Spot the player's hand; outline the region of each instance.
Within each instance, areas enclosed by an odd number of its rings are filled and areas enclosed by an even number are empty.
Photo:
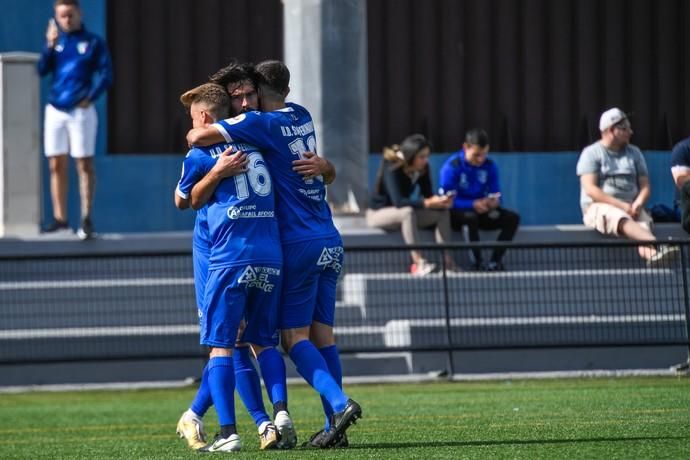
[[[78,107],[81,108],[86,108],[90,106],[91,105],[91,101],[89,99],[85,98],[78,103]]]
[[[632,217],[634,212],[631,204],[626,202],[620,201],[620,204],[617,206],[624,211],[624,212]]]
[[[424,199],[424,207],[434,209],[448,209],[452,206],[453,198],[454,197],[448,196],[433,195],[433,196]]]
[[[638,218],[642,209],[643,209],[643,203],[636,201],[634,201],[631,205],[631,211],[630,215],[634,218]]]
[[[494,197],[487,197],[485,201],[486,204],[488,208],[493,209],[498,208],[500,204],[498,198]]]
[[[327,164],[326,160],[318,156],[316,153],[307,151],[300,156],[303,158],[292,161],[292,169],[299,174],[305,179],[312,179],[325,173],[326,172]]]
[[[216,163],[212,169],[213,172],[221,179],[237,175],[247,171],[249,161],[248,157],[244,152],[240,151],[233,152],[233,147],[228,147],[217,159]]]
[[[473,207],[476,212],[480,214],[488,212],[490,209],[489,205],[488,200],[487,198],[482,198],[475,200],[473,203]]]
[[[48,25],[46,31],[46,43],[49,48],[53,48],[58,37],[58,28],[53,17],[48,21]]]

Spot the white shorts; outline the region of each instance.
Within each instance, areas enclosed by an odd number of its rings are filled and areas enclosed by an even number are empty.
[[[59,110],[47,103],[45,110],[44,125],[44,152],[47,157],[51,157],[70,153],[73,158],[85,158],[94,156],[98,121],[96,109],[93,104],[85,108],[77,107],[69,111]]]
[[[596,229],[599,233],[617,236],[621,236],[618,231],[621,220],[626,219],[632,219],[632,217],[619,208],[606,203],[592,203],[587,208],[583,216],[583,222],[586,226]],[[651,231],[653,220],[649,214],[643,208],[635,220],[642,226]]]

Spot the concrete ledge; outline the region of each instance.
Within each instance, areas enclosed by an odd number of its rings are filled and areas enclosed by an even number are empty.
[[[514,241],[520,243],[553,243],[594,242],[616,240],[616,238],[605,236],[583,225],[573,224],[565,225],[542,225],[520,226]],[[346,246],[371,246],[404,244],[400,231],[387,232],[378,228],[367,227],[365,218],[361,216],[338,216],[334,218]],[[654,232],[659,240],[690,240],[690,236],[682,228],[679,223],[661,223],[655,225]],[[420,230],[421,243],[434,242],[433,230]],[[488,243],[495,240],[498,232],[481,232],[482,242]],[[459,232],[453,232],[453,242],[466,242],[465,234]]]
[[[80,241],[73,232],[62,232],[57,234],[20,237],[0,238],[0,256],[58,256],[138,253],[149,254],[164,252],[191,252],[192,231],[179,231],[177,232],[119,233],[100,234],[92,240]],[[604,236],[582,225],[548,225],[544,226],[523,226],[519,228],[514,241],[518,243],[556,243],[612,241],[617,239]],[[380,229],[367,227],[363,216],[336,216],[334,220],[343,238],[345,246],[380,246],[405,245],[400,232],[387,232]],[[655,234],[659,240],[673,240],[690,241],[690,236],[676,223],[664,223],[655,225]],[[434,243],[433,230],[421,230],[421,243]],[[490,243],[495,240],[497,232],[481,232],[482,243]],[[453,242],[466,242],[464,235],[460,232],[453,232]]]

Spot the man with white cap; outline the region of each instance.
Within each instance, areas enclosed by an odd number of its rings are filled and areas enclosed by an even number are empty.
[[[646,163],[639,148],[629,143],[633,132],[627,115],[619,108],[611,108],[601,115],[599,126],[601,139],[585,148],[582,152],[577,164],[577,174],[580,178],[581,189],[580,204],[582,209],[584,224],[604,234],[618,236],[640,241],[653,241],[657,239],[651,231],[652,219],[644,208],[651,191]],[[638,248],[640,256],[646,260],[649,266],[656,267],[668,264],[678,253],[678,247],[646,245]]]

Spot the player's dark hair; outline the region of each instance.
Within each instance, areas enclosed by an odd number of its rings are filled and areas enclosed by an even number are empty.
[[[80,9],[80,5],[78,0],[55,0],[54,4],[54,8],[60,6],[73,6],[77,8],[78,9]]]
[[[205,83],[190,90],[183,93],[180,97],[181,102],[188,110],[193,103],[204,103],[207,109],[216,120],[227,118],[230,108],[230,98],[224,87],[214,83]]]
[[[393,169],[408,166],[414,161],[414,157],[422,150],[427,147],[431,150],[431,144],[427,138],[421,134],[412,134],[404,139],[399,145],[395,144],[383,148],[383,159],[377,172],[374,189],[376,194],[381,193],[384,169],[386,167]],[[428,165],[424,173],[428,172]]]
[[[489,143],[489,138],[487,133],[482,129],[473,128],[466,132],[464,142],[469,145],[476,145],[482,148],[486,147]]]
[[[276,60],[266,60],[256,65],[256,70],[258,77],[258,81],[262,88],[262,92],[266,95],[277,97],[285,97],[289,89],[290,77],[290,73],[288,68],[283,62]]]
[[[227,90],[228,85],[234,84],[248,80],[253,84],[255,88],[258,86],[258,76],[252,63],[240,63],[234,60],[226,66],[220,69],[209,77],[209,82],[217,84],[221,86]]]

